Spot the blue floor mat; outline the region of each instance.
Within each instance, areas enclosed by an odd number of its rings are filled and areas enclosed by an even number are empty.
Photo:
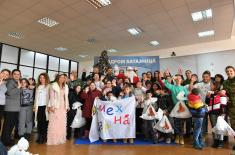
[[[101,140],[91,143],[90,143],[89,139],[85,139],[79,138],[81,139],[76,139],[74,143],[77,145],[165,145],[169,146],[176,145],[175,143],[167,144],[163,141],[156,144],[154,144],[154,142],[150,140],[145,140],[141,138],[137,138],[134,140],[134,144],[127,143],[123,143],[122,140],[118,140],[117,143],[115,143],[111,140],[109,140],[106,142],[104,142]]]

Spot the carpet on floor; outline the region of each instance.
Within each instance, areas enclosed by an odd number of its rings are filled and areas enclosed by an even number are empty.
[[[74,143],[77,145],[165,145],[167,146],[176,145],[176,144],[172,142],[173,143],[169,144],[165,143],[165,141],[161,141],[155,144],[154,141],[149,140],[145,140],[141,138],[137,138],[135,139],[133,144],[127,143],[122,143],[124,142],[120,139],[116,141],[118,142],[114,143],[113,140],[108,140],[107,142],[103,142],[101,139],[95,142],[92,143],[88,140],[90,139],[86,139],[78,138],[80,139],[76,139]]]

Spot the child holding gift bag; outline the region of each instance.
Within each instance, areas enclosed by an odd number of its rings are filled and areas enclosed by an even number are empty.
[[[219,88],[216,84],[212,86],[212,91],[207,92],[206,103],[208,106],[208,112],[212,128],[216,126],[217,120],[219,116],[224,115],[225,117],[226,111],[227,98],[225,94],[221,94],[217,92],[220,91],[220,86]],[[213,136],[214,142],[212,146],[212,147],[217,148],[223,148],[223,144],[224,136],[219,134],[213,133]]]
[[[173,134],[174,130],[172,127],[172,126],[174,123],[174,122],[173,118],[169,116],[169,115],[172,110],[174,106],[171,96],[168,94],[168,90],[159,86],[158,90],[155,93],[155,97],[157,97],[157,104],[158,108],[162,109],[164,113],[163,120],[161,120],[157,123],[164,122],[164,127],[157,129],[159,132],[159,136],[158,141],[165,140],[166,143],[169,144],[171,143],[172,132]],[[159,125],[161,125],[160,123]]]
[[[144,102],[144,106],[142,116],[139,116],[143,119],[143,123],[142,123],[144,135],[146,139],[150,139],[151,137],[157,144],[157,137],[154,133],[153,127],[155,126],[157,117],[157,114],[155,109],[157,109],[157,98],[153,98],[152,96],[153,96],[152,92],[149,90],[147,90],[146,93],[146,100]]]
[[[184,92],[182,94],[183,96],[181,97],[184,97],[188,95],[188,91],[185,87],[181,85],[183,81],[182,77],[180,74],[176,74],[173,80],[175,81],[176,85],[170,84],[167,79],[164,81],[165,85],[165,87],[169,89],[171,91],[172,97],[173,102],[175,106],[173,110],[176,109],[177,109],[176,112],[177,113],[179,114],[187,112],[188,114],[188,110],[183,100],[179,102],[179,100],[177,97],[177,96],[180,92]],[[171,115],[169,116],[174,117],[175,132],[176,136],[175,139],[175,143],[183,145],[184,143],[184,129],[183,131],[184,124],[186,120],[184,119],[187,118],[189,118],[189,116],[184,117],[184,118],[180,117],[176,117],[176,116]],[[179,103],[179,104],[176,103],[180,102]],[[185,110],[186,108],[186,112]]]

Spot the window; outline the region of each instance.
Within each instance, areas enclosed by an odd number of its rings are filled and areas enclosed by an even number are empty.
[[[58,73],[59,72],[53,71],[48,71],[48,75],[50,79],[50,81],[54,81],[56,76]]]
[[[0,60],[0,70],[4,69],[8,69],[11,71],[18,68],[21,72],[22,76],[22,78],[29,78],[34,77],[32,78],[38,79],[38,77],[41,73],[45,73],[47,72],[50,79],[52,82],[55,78],[56,74],[61,73],[59,74],[64,74],[69,75],[69,70],[71,67],[71,71],[78,71],[78,62],[73,61],[58,57],[54,56],[50,56],[46,54],[39,53],[25,49],[20,48],[0,43],[2,49],[0,49],[0,55],[1,53]]]
[[[12,70],[17,68],[17,65],[5,63],[1,63],[0,67],[2,71],[2,69],[9,69],[11,72]]]
[[[18,55],[19,51],[18,53],[19,49],[18,48],[6,45],[3,45],[2,50],[2,56],[1,61],[4,61],[5,62],[17,64],[18,60]]]
[[[69,60],[64,59],[60,59],[60,71],[64,72],[68,72],[69,68]]]
[[[34,77],[36,80],[36,82],[38,78],[41,73],[45,73],[46,71],[47,70],[35,68],[34,71]]]
[[[49,64],[48,68],[49,70],[53,70],[58,71],[59,65],[59,58],[51,56],[49,56]]]
[[[78,67],[77,62],[75,62],[71,61],[71,71],[76,71],[77,73],[77,69]]]
[[[21,51],[20,64],[22,65],[33,66],[34,60],[34,55],[35,53],[34,52],[22,49]]]
[[[46,69],[47,65],[47,55],[39,53],[36,53],[35,60],[35,67],[42,68]]]
[[[31,67],[20,66],[19,69],[20,69],[22,78],[28,78],[26,79],[31,78],[33,77],[33,68]]]

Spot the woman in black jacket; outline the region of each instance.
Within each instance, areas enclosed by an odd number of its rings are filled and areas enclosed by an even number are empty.
[[[67,137],[66,137],[68,140],[71,139],[72,133],[72,128],[70,127],[76,114],[77,110],[78,109],[72,109],[73,103],[78,102],[82,103],[83,105],[83,101],[80,96],[82,91],[81,92],[81,87],[82,86],[78,85],[73,88],[75,89],[70,89],[69,94],[69,101],[70,111],[67,112]],[[79,135],[79,129],[75,129],[74,134],[74,138],[77,138]]]

